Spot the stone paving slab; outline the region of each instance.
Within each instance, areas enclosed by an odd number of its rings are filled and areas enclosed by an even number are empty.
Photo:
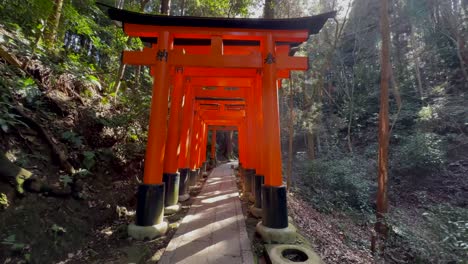
[[[247,234],[245,223],[236,183],[236,179],[231,168],[236,163],[228,163],[215,168],[209,176],[203,188],[198,196],[191,199],[195,199],[188,213],[182,221],[177,231],[168,245],[158,264],[173,264],[177,263],[198,264],[218,263],[229,264],[253,264],[253,254],[251,250],[251,244]]]

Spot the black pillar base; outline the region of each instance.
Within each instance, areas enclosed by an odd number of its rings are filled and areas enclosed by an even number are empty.
[[[253,178],[255,174],[255,169],[245,169],[245,175],[244,188],[244,192],[247,193],[252,193],[253,190],[252,185]]]
[[[179,197],[188,193],[189,178],[189,174],[190,170],[189,168],[181,168],[183,169],[179,169],[180,176],[179,187]]]
[[[256,174],[253,178],[254,178],[253,183],[254,181],[254,185],[253,187],[254,191],[255,203],[255,207],[258,208],[262,208],[262,186],[264,183],[264,177],[265,176]]]
[[[138,190],[137,196],[136,223],[137,226],[151,226],[159,224],[163,222],[164,211],[165,189],[164,183],[160,184],[143,184],[139,185]]]
[[[195,170],[190,170],[189,173],[189,187],[195,186],[197,183],[197,171]]]
[[[178,203],[179,191],[180,175],[177,171],[177,173],[163,173],[163,181],[165,184],[165,207],[176,205]]]
[[[262,185],[262,203],[263,215],[262,222],[263,220],[263,225],[269,228],[276,228],[276,229],[289,227],[288,226],[287,197],[286,188],[285,186],[279,186],[281,187]]]

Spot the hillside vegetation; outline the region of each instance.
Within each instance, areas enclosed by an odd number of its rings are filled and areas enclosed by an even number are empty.
[[[371,252],[376,209],[379,105],[382,38],[380,34],[379,0],[323,1],[265,0],[275,18],[300,17],[338,9],[337,18],[328,22],[321,32],[299,47],[295,54],[310,56],[310,69],[305,72],[293,72],[290,80],[284,80],[280,91],[281,137],[285,182],[289,182],[289,211],[303,234],[309,240],[326,263],[372,263],[382,258],[388,263],[466,263],[468,253],[468,0],[389,0],[391,45],[389,181],[388,194],[390,204],[387,222],[390,230],[384,255],[374,257]],[[93,0],[0,0],[0,263],[65,263],[138,261],[151,263],[153,254],[166,242],[134,244],[127,239],[126,226],[132,219],[136,203],[135,193],[142,176],[151,94],[152,80],[148,68],[121,64],[120,55],[123,49],[140,49],[144,44],[138,39],[126,37],[120,27],[106,17]],[[251,17],[260,14],[264,4],[249,0],[196,1],[108,0],[106,4],[135,11],[156,14],[231,17]],[[231,149],[237,150],[237,134],[226,134],[218,137],[217,150],[219,158],[232,158]]]

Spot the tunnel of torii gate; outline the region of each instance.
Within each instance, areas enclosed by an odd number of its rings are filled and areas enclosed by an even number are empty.
[[[146,44],[142,51],[123,51],[124,64],[149,66],[154,81],[153,87],[143,181],[138,190],[136,222],[129,226],[129,234],[136,238],[151,238],[164,234],[167,229],[167,223],[163,221],[164,213],[172,212],[179,209],[178,201],[188,199],[188,188],[195,185],[207,162],[207,148],[209,129],[228,128],[238,130],[239,167],[243,181],[243,196],[255,202],[253,208],[262,218],[256,230],[264,237],[270,232],[294,232],[289,229],[287,210],[286,192],[282,175],[278,96],[281,80],[289,77],[292,70],[306,70],[308,66],[308,57],[294,57],[294,48],[308,39],[310,35],[318,33],[328,19],[334,16],[335,12],[308,17],[289,19],[237,19],[164,16],[137,13],[106,6],[109,18],[121,22],[125,33],[131,37],[138,37]],[[212,143],[216,136],[215,131],[211,137]]]

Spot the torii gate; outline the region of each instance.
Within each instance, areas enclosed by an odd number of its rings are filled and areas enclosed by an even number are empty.
[[[179,179],[178,169],[194,171],[201,166],[201,151],[206,144],[207,126],[194,111],[194,83],[198,77],[222,77],[226,80],[233,78],[237,80],[248,77],[255,82],[243,86],[252,88],[248,91],[253,99],[247,107],[253,108],[255,114],[247,118],[240,125],[244,127],[241,139],[246,147],[243,154],[242,167],[264,177],[262,188],[262,220],[257,227],[257,231],[265,238],[268,232],[290,232],[287,214],[286,189],[283,184],[282,175],[278,98],[278,84],[280,79],[289,77],[289,70],[306,70],[308,66],[308,57],[291,57],[291,46],[295,46],[307,40],[309,35],[318,33],[328,19],[334,16],[335,12],[326,13],[316,16],[291,19],[236,19],[164,16],[142,14],[108,7],[107,11],[110,18],[122,22],[124,31],[128,36],[140,38],[144,41],[152,43],[150,48],[146,47],[141,51],[123,51],[123,63],[150,66],[154,80],[143,181],[138,190],[138,197],[136,223],[129,226],[129,233],[138,238],[153,237],[166,233],[167,223],[163,222],[165,193],[165,185],[172,186],[168,190],[175,190]],[[205,90],[210,98],[221,99],[217,97],[233,90],[213,91]],[[168,96],[172,88],[169,121],[167,123]],[[253,139],[262,139],[254,144],[245,144]],[[169,195],[174,203],[176,195]],[[173,81],[169,80],[172,73]]]
[[[246,117],[246,111],[249,110],[247,121],[248,126],[242,128],[239,139],[240,156],[239,159],[241,163],[245,164],[246,169],[240,168],[243,187],[244,197],[255,203],[250,209],[253,215],[259,217],[261,216],[262,200],[261,189],[264,179],[260,166],[260,143],[261,138],[254,132],[262,130],[260,126],[255,126],[260,124],[260,120],[257,120],[258,114],[262,112],[255,108],[261,104],[261,93],[258,94],[259,89],[255,86],[260,84],[260,80],[252,78],[242,77],[233,78],[219,77],[206,77],[196,83],[201,87],[194,87],[195,92],[195,96],[199,111],[203,110],[217,117],[210,117],[222,122],[232,118],[241,117]],[[257,149],[246,149],[249,145],[246,141],[247,137],[251,142],[258,142]],[[255,159],[247,155],[254,154],[256,151],[258,154]],[[214,144],[212,141],[212,149]]]

